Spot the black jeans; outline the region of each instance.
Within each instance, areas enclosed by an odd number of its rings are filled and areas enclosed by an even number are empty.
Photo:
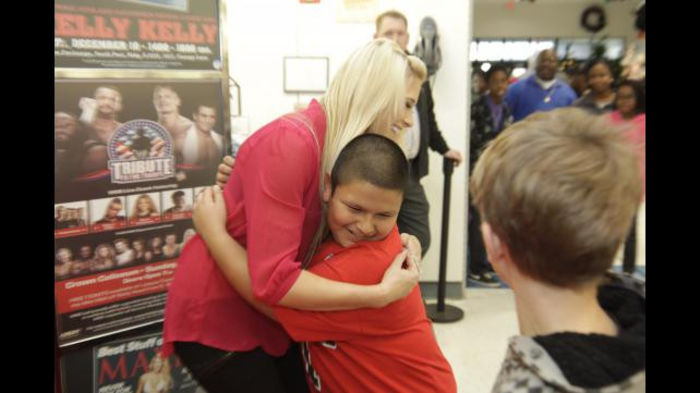
[[[292,343],[286,354],[278,358],[267,354],[259,347],[249,352],[228,352],[193,342],[174,342],[175,351],[183,363],[190,371],[199,384],[206,389],[208,393],[308,393],[309,389],[306,380],[298,343]]]
[[[409,180],[405,190],[401,207],[397,219],[397,223],[400,233],[407,233],[417,237],[421,245],[422,256],[425,256],[430,246],[431,240],[429,221],[429,204],[424,189],[419,180],[415,179],[409,174]]]

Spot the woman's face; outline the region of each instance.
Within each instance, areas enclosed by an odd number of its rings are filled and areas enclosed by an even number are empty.
[[[402,109],[399,114],[398,118],[394,119],[391,123],[390,129],[372,129],[369,131],[389,138],[402,145],[401,139],[405,133],[401,132],[405,129],[413,126],[413,109],[417,102],[421,90],[422,82],[417,78],[412,76],[407,79],[407,85],[405,101]]]
[[[633,88],[629,86],[623,85],[618,89],[616,101],[616,105],[618,110],[624,115],[630,115],[634,114],[636,107],[636,97]]]
[[[135,250],[139,252],[144,250],[144,245],[142,241],[134,241],[133,244],[134,251]]]
[[[163,363],[160,357],[158,356],[156,356],[153,361],[152,363],[153,367],[153,371],[157,372],[161,371]]]
[[[153,239],[151,244],[154,248],[158,247],[162,245],[162,241],[161,238],[157,237]]]
[[[588,77],[588,83],[592,91],[596,93],[603,93],[609,90],[611,87],[613,80],[610,69],[603,64],[598,63],[589,70]]]
[[[139,199],[137,203],[137,207],[140,213],[146,213],[150,212],[150,203],[148,199],[143,197]]]

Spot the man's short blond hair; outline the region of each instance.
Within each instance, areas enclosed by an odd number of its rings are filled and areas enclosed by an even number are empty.
[[[407,29],[408,27],[407,20],[405,16],[401,13],[395,10],[391,10],[384,12],[377,17],[375,21],[375,26],[376,32],[379,32],[381,25],[382,22],[385,17],[390,17],[403,20],[403,21]]]
[[[560,287],[573,287],[595,280],[611,267],[617,250],[627,235],[641,199],[641,179],[634,150],[618,128],[614,127],[606,118],[590,115],[579,109],[565,108],[546,112],[538,112],[506,129],[487,146],[476,163],[470,182],[472,201],[497,236],[506,244],[512,259],[522,273],[534,279]]]

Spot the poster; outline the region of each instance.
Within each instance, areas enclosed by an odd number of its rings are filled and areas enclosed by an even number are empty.
[[[221,80],[184,81],[180,80],[57,80],[55,98],[55,278],[56,312],[59,345],[64,346],[162,320],[167,288],[173,276],[178,256],[188,239],[195,234],[191,219],[196,190],[215,183],[216,167],[230,147],[223,116]]]
[[[68,352],[61,360],[61,383],[63,392],[78,393],[143,393],[154,392],[187,393],[206,393],[205,389],[199,386],[190,373],[175,354],[165,358],[161,357],[162,338],[159,327],[140,329],[130,334],[123,334],[116,338],[98,340],[90,345]]]
[[[106,343],[93,348],[93,393],[126,393],[156,391],[204,393],[203,388],[198,388],[198,384],[176,356],[172,355],[167,358],[160,357],[160,349],[162,342],[162,337],[158,334],[150,334]]]
[[[218,0],[55,0],[55,17],[55,67],[66,68],[198,70],[221,70],[222,61],[219,25]]]

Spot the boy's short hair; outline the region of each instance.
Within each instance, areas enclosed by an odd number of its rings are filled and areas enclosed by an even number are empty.
[[[347,184],[355,180],[365,181],[380,188],[404,191],[408,180],[408,165],[406,157],[401,149],[394,141],[381,135],[365,133],[353,139],[343,148],[336,161],[331,172],[331,190],[335,190],[336,186],[342,184]]]
[[[603,275],[611,266],[618,248],[626,237],[641,198],[641,181],[634,150],[623,134],[603,117],[596,117],[576,108],[563,108],[547,112],[538,112],[508,128],[490,143],[479,158],[470,181],[470,189],[474,204],[495,233],[506,245],[514,262],[522,273],[534,279],[560,287],[571,287],[586,283]]]

